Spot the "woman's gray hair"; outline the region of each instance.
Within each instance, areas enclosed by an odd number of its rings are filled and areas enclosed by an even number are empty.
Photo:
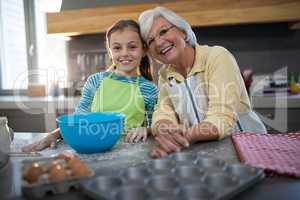
[[[173,11],[167,8],[163,7],[155,7],[157,8],[145,10],[144,12],[140,14],[139,19],[138,19],[143,39],[146,41],[150,30],[153,24],[155,18],[161,16],[163,17],[172,24],[184,31],[187,35],[186,42],[187,42],[193,46],[196,46],[197,42],[197,39],[189,23]]]

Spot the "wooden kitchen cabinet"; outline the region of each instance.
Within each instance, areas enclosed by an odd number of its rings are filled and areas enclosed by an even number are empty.
[[[186,19],[189,24],[193,27],[213,26],[238,24],[255,23],[284,22],[296,22],[300,20],[300,1],[296,0],[253,0],[249,1],[231,0],[208,1],[208,0],[179,0],[167,2],[145,3],[130,4],[101,6],[92,8],[87,8],[70,10],[66,10],[56,13],[47,13],[47,26],[48,34],[60,34],[72,36],[84,34],[89,34],[103,32],[116,21],[120,19],[132,19],[137,20],[140,13],[147,9],[153,8],[157,6],[163,6],[171,9],[181,16]]]

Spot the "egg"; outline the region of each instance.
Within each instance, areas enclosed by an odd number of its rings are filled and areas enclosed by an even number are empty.
[[[50,169],[52,170],[49,170],[49,178],[48,176],[49,181],[55,181],[53,182],[61,181],[65,180],[67,178],[67,174],[65,169],[64,168],[61,164],[57,164]]]
[[[58,164],[65,168],[66,164],[66,161],[65,160],[57,159],[51,162],[50,163],[48,166],[48,170],[46,171],[50,172],[55,166],[56,168],[56,164],[57,166]]]
[[[73,176],[77,177],[86,176],[87,176],[91,174],[91,172],[88,166],[82,162],[79,158],[74,158],[70,160],[69,159],[68,165],[69,167],[72,171]]]
[[[60,159],[67,161],[66,162],[70,160],[75,157],[77,156],[75,154],[71,152],[65,151],[66,152],[61,152],[63,153],[58,154],[57,158]]]
[[[42,166],[38,163],[36,162],[34,163],[33,163],[26,173],[24,177],[24,179],[30,183],[32,183],[37,182],[40,176],[44,173],[43,170]]]

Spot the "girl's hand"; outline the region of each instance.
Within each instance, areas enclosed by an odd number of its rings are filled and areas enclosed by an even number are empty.
[[[55,146],[57,138],[57,136],[53,134],[49,134],[49,135],[40,140],[28,145],[24,146],[22,149],[23,152],[29,152],[40,151],[49,147],[51,148]]]
[[[147,132],[147,128],[145,127],[141,127],[137,128],[130,129],[127,131],[127,135],[125,141],[131,143],[136,143],[140,141],[141,139],[144,143],[147,139],[148,134]]]

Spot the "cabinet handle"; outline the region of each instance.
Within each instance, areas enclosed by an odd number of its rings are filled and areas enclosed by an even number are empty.
[[[274,114],[270,113],[268,113],[264,115],[268,118],[274,118]]]

